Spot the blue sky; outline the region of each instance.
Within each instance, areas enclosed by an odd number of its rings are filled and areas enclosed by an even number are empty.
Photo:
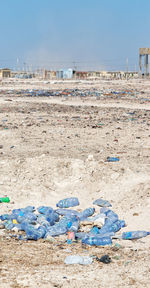
[[[55,0],[0,0],[0,35],[1,39],[0,52],[0,66],[15,68],[20,66],[25,68],[32,67],[45,67],[51,69],[60,68],[75,67],[80,70],[96,69],[99,70],[126,70],[127,60],[128,59],[129,70],[135,70],[138,65],[138,51],[139,47],[150,47],[150,0]]]

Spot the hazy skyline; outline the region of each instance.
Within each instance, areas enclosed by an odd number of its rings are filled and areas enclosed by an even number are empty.
[[[1,37],[0,54],[0,67],[8,67],[16,69],[20,67],[31,69],[41,67],[52,69],[67,67],[85,70],[90,70],[94,69],[101,70],[127,70],[127,58],[128,60],[128,70],[134,70],[138,68],[138,51],[139,47],[150,47],[149,29],[150,25],[150,19],[149,15],[150,7],[150,0],[144,0],[78,0],[74,1],[70,0],[6,0],[4,1],[0,0],[0,32]]]

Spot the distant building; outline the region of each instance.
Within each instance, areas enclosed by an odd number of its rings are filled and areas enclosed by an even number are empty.
[[[76,71],[75,74],[75,78],[78,79],[87,79],[89,75],[88,76],[89,73],[85,71]]]
[[[45,70],[43,71],[44,77],[42,78],[49,80],[55,80],[56,78],[56,71],[50,71],[52,70],[48,71],[50,70]]]
[[[149,70],[149,60],[150,52],[150,48],[139,48],[139,73],[140,75],[144,75],[149,76],[150,71]],[[142,59],[144,56],[144,65],[142,65]]]
[[[58,80],[61,79],[72,79],[73,77],[73,73],[74,73],[73,69],[62,69],[56,72],[56,76]]]
[[[3,68],[1,69],[0,70],[0,78],[10,78],[11,76],[11,70],[7,68]]]

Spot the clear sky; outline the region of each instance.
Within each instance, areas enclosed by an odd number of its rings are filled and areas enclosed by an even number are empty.
[[[15,68],[19,66],[32,67],[44,67],[52,69],[57,68],[68,67],[83,70],[91,69],[110,70],[126,70],[128,57],[128,62],[129,70],[135,70],[138,65],[138,51],[139,47],[150,47],[150,0],[53,0],[0,0],[0,67],[8,67]]]

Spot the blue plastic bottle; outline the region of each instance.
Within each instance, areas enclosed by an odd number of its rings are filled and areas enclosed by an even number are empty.
[[[44,237],[46,233],[46,229],[42,226],[38,227],[40,228],[35,229],[34,226],[31,225],[27,227],[26,230],[26,236],[27,240],[37,240],[41,238],[45,238]]]
[[[19,212],[19,214],[16,219],[17,219],[17,222],[20,223],[24,221],[27,221],[31,224],[35,224],[36,223],[37,217],[34,213],[30,212],[21,212],[23,211]]]
[[[101,229],[99,230],[99,234],[106,234],[108,232],[115,232],[119,231],[122,227],[122,222],[119,220],[113,223],[103,225]]]
[[[91,246],[95,245],[96,246],[101,246],[110,245],[112,244],[112,240],[111,237],[99,237],[96,235],[94,236],[92,236],[82,240],[83,245],[84,244],[87,244]]]
[[[76,233],[78,231],[79,227],[79,222],[77,221],[70,221],[70,223],[69,221],[67,225],[68,231],[71,231]]]
[[[58,215],[67,216],[73,215],[77,215],[80,213],[78,211],[69,209],[61,208],[60,209],[56,209],[55,211]]]
[[[107,157],[107,162],[117,162],[121,160],[117,157]]]
[[[137,239],[145,237],[149,235],[150,235],[150,232],[142,231],[131,231],[129,232],[123,232],[122,235],[122,239],[127,240]]]
[[[103,207],[111,207],[112,206],[109,201],[101,199],[101,198],[98,199],[93,202],[93,205],[97,205]]]
[[[37,209],[40,214],[44,214],[45,215],[50,214],[54,211],[52,207],[48,206],[39,206],[41,207],[37,207],[39,208]]]
[[[63,208],[67,208],[77,206],[79,205],[79,201],[78,198],[74,197],[69,197],[71,198],[66,198],[62,200],[59,201],[56,205],[56,207]]]
[[[114,212],[111,210],[109,210],[103,213],[109,218],[106,218],[105,223],[106,225],[107,223],[108,222],[112,222],[113,223],[117,221],[118,219],[118,215]]]
[[[88,217],[93,215],[95,211],[95,208],[88,208],[84,210],[85,211],[80,212],[78,216],[80,221],[82,221],[88,218]]]

